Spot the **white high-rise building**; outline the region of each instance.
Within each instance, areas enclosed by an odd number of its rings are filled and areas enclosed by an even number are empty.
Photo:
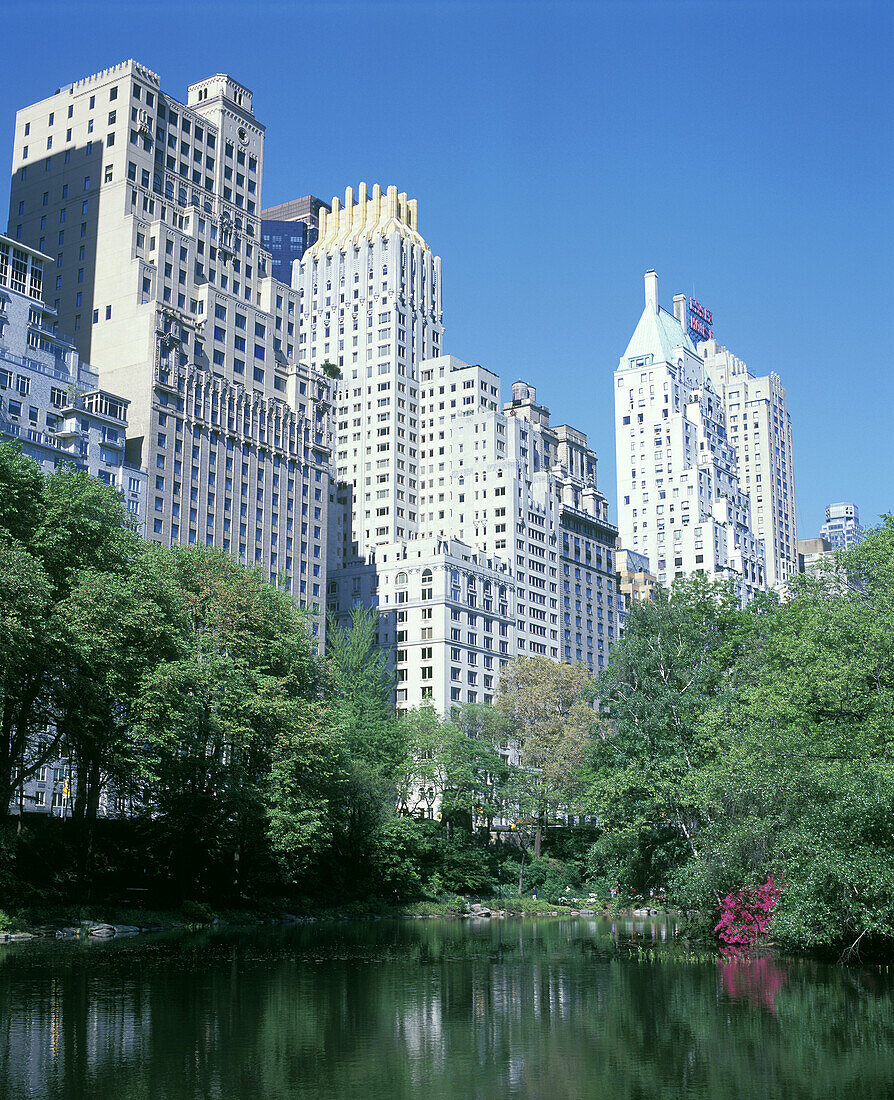
[[[333,430],[339,484],[331,503],[329,613],[343,619],[359,604],[380,608],[380,642],[394,648],[398,706],[430,700],[444,713],[457,703],[493,701],[500,667],[517,653],[580,661],[597,669],[621,626],[613,558],[616,529],[608,523],[606,502],[596,486],[596,457],[583,434],[568,426],[550,427],[548,409],[537,405],[532,387],[516,383],[512,402],[502,406],[499,378],[492,371],[440,353],[443,327],[439,262],[418,232],[416,205],[396,190],[362,185],[321,215],[320,238],[294,266],[293,281],[302,304],[300,347],[313,367],[329,362],[340,371]]]
[[[736,451],[727,434],[723,399],[687,331],[686,296],[676,295],[673,315],[659,306],[657,275],[652,271],[645,274],[645,308],[615,374],[616,448],[620,537],[625,548],[647,556],[660,584],[669,584],[675,577],[698,571],[713,579],[732,578],[744,604],[766,586],[763,546],[753,533],[748,495],[740,481]]]
[[[851,549],[865,538],[865,531],[860,524],[858,508],[854,503],[842,502],[828,505],[825,512],[825,521],[820,532],[820,536],[828,541],[834,549]]]
[[[513,400],[501,406],[500,379],[487,369],[446,355],[420,363],[419,405],[421,432],[417,463],[419,483],[418,538],[369,548],[365,556],[344,556],[340,568],[330,574],[328,614],[343,618],[357,605],[378,606],[382,643],[394,645],[398,706],[413,705],[429,700],[444,713],[458,703],[493,702],[500,668],[516,653],[579,662],[598,672],[622,626],[623,598],[617,588],[614,557],[617,529],[607,521],[607,505],[596,484],[596,457],[584,434],[566,425],[550,427],[548,409],[537,404],[535,389],[520,381],[513,386]],[[350,516],[353,486],[339,485],[337,516]],[[339,546],[341,531],[334,531],[329,544]]]
[[[333,561],[365,555],[371,547],[416,538],[419,532],[417,481],[419,363],[440,353],[442,323],[440,262],[417,231],[417,204],[392,186],[387,191],[361,183],[355,200],[353,187],[346,190],[344,207],[335,197],[330,214],[321,208],[318,240],[293,267],[293,281],[300,304],[299,355],[317,369],[328,362],[342,373],[334,395],[333,438],[338,480],[354,486]]]
[[[166,543],[194,543],[225,548],[247,565],[258,565],[314,612],[324,606],[329,468],[326,420],[330,380],[301,361],[298,341],[299,294],[270,277],[270,257],[259,237],[265,127],[253,115],[251,91],[222,73],[190,85],[186,105],[162,91],[158,75],[132,60],[65,87],[16,115],[9,234],[52,255],[45,290],[63,330],[71,332],[82,358],[91,360],[104,386],[130,401],[127,459],[150,473],[146,537]]]
[[[799,571],[792,433],[785,389],[778,374],[756,378],[748,370],[747,365],[714,339],[698,343],[698,349],[718,393],[722,394],[728,438],[736,449],[740,483],[750,498],[753,532],[764,543],[767,587],[783,587],[788,578]]]

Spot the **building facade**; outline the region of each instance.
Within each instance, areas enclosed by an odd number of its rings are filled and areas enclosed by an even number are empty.
[[[439,262],[417,230],[417,203],[392,186],[385,190],[360,184],[355,202],[353,187],[346,190],[344,206],[333,198],[331,214],[321,209],[319,238],[299,263],[293,280],[301,307],[300,355],[314,368],[330,362],[342,374],[334,395],[333,445],[338,481],[354,486],[345,528],[352,553],[364,556],[369,548],[416,538],[419,534],[417,468],[419,445],[419,363],[440,353],[443,326]]]
[[[0,439],[20,442],[23,453],[37,461],[48,474],[62,464],[72,464],[118,490],[142,533],[144,523],[147,479],[144,470],[125,464],[125,437],[127,429],[127,400],[99,388],[97,372],[81,360],[71,340],[59,332],[56,314],[42,299],[44,273],[53,266],[51,258],[0,235]]]
[[[798,546],[799,562],[799,572],[804,573],[815,572],[822,564],[834,562],[835,548],[824,536],[805,540],[799,540]]]
[[[624,603],[616,582],[614,552],[617,529],[608,521],[606,501],[596,485],[596,457],[584,434],[566,425],[550,427],[548,408],[537,404],[535,389],[522,381],[513,385],[513,400],[502,405],[499,378],[487,369],[444,354],[419,366],[418,535],[413,539],[378,545],[360,555],[351,531],[354,486],[341,483],[331,512],[335,523],[329,540],[335,554],[329,580],[328,613],[344,621],[356,605],[379,607],[381,644],[393,646],[398,706],[413,706],[429,700],[444,714],[459,703],[493,703],[501,667],[516,654],[579,662],[597,673],[623,626]]]
[[[789,577],[798,572],[797,526],[792,432],[785,389],[777,373],[757,378],[750,373],[745,363],[712,338],[697,345],[715,389],[723,398],[728,440],[736,448],[740,484],[749,496],[754,534],[764,543],[767,587],[782,588]]]
[[[444,714],[456,703],[493,702],[500,668],[516,653],[579,661],[597,670],[621,626],[613,558],[617,529],[608,522],[606,501],[596,486],[596,457],[583,434],[568,426],[552,427],[532,388],[520,382],[504,406],[499,378],[486,368],[441,353],[443,318],[439,261],[418,231],[416,203],[395,189],[362,184],[321,216],[320,238],[295,267],[295,285],[303,305],[299,346],[313,367],[329,363],[342,374],[335,395],[334,445],[339,485],[331,496],[329,614],[344,620],[359,603],[380,608],[380,643],[394,648],[398,706],[431,701]]]
[[[820,537],[826,539],[833,549],[850,549],[862,541],[865,536],[864,528],[860,525],[858,507],[852,503],[841,502],[829,505],[826,509],[825,515],[826,519],[820,531]]]
[[[271,255],[271,270],[274,278],[291,286],[293,265],[318,238],[320,209],[329,212],[328,205],[311,195],[297,199],[261,211],[261,235],[263,244]]]
[[[620,548],[616,554],[616,560],[618,564],[619,587],[629,606],[634,600],[647,600],[652,598],[654,591],[658,584],[657,577],[651,572],[648,557],[642,554]]]
[[[659,306],[657,275],[652,271],[645,274],[645,308],[615,373],[616,449],[620,533],[623,547],[647,556],[660,584],[669,585],[674,578],[698,571],[713,579],[733,580],[743,604],[766,587],[763,545],[753,533],[749,497],[740,481],[736,449],[728,437],[723,398],[688,333],[685,295],[675,296],[673,315]]]
[[[9,233],[56,256],[45,279],[60,326],[71,332],[80,355],[93,363],[102,383],[129,401],[130,417],[127,458],[150,473],[146,537],[165,543],[194,543],[225,548],[246,565],[257,565],[313,612],[315,628],[322,629],[330,469],[327,442],[329,379],[300,361],[298,343],[299,294],[271,277],[271,259],[259,236],[265,129],[253,114],[251,92],[223,73],[191,85],[185,105],[162,91],[158,75],[132,60],[70,85],[18,113],[14,144]]]

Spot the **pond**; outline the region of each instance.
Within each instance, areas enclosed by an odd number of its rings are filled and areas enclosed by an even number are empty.
[[[532,918],[487,922],[429,920],[332,923],[148,935],[102,942],[11,945],[0,949],[0,1097],[82,1100],[275,1100],[298,1097],[472,1100],[491,1098],[606,1098],[612,1100],[871,1098],[894,1095],[894,983],[883,968],[852,969],[766,956],[747,962],[724,961],[708,950],[681,945],[668,922]]]

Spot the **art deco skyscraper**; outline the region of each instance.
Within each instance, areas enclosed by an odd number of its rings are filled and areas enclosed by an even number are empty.
[[[419,362],[440,354],[443,323],[439,261],[417,230],[417,204],[392,186],[387,191],[361,183],[355,199],[353,188],[346,189],[344,206],[333,198],[331,214],[321,208],[319,239],[295,265],[293,278],[301,308],[300,356],[316,368],[329,361],[342,373],[335,395],[334,446],[338,480],[353,486],[338,555],[365,554],[370,547],[415,538],[419,530],[417,473]]]

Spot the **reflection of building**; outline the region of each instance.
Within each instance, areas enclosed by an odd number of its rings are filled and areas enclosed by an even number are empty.
[[[16,115],[10,211],[12,234],[56,255],[49,283],[60,325],[72,333],[78,351],[98,369],[100,382],[129,401],[128,459],[150,471],[146,537],[161,542],[223,547],[246,565],[257,565],[313,611],[321,608],[324,594],[329,471],[326,426],[328,379],[298,362],[298,294],[270,277],[270,258],[259,237],[265,127],[253,115],[251,92],[223,73],[190,85],[186,105],[163,92],[158,75],[132,60],[65,87]]]
[[[615,555],[619,577],[619,591],[630,601],[651,599],[654,591],[658,584],[657,577],[650,571],[648,556],[628,550],[619,549]]]
[[[47,473],[62,463],[72,463],[118,490],[142,528],[146,491],[146,473],[124,464],[125,433],[127,426],[127,401],[99,389],[96,371],[81,360],[71,341],[58,333],[55,312],[43,302],[42,289],[47,269],[52,269],[51,259],[0,235],[0,438],[20,440],[23,453],[36,460]]]
[[[826,521],[821,528],[820,535],[829,542],[834,549],[849,549],[861,542],[865,536],[864,529],[860,526],[858,507],[852,503],[838,503],[829,505],[826,509]]]
[[[792,433],[785,388],[776,372],[762,378],[754,378],[740,359],[712,339],[697,345],[716,388],[723,397],[728,438],[736,450],[740,484],[750,498],[752,525],[755,535],[764,542],[767,587],[781,586],[798,568]]]
[[[749,497],[739,478],[736,449],[728,439],[723,399],[687,331],[687,303],[684,295],[674,297],[674,315],[658,306],[658,277],[652,270],[645,275],[645,308],[615,373],[616,440],[620,533],[625,548],[647,555],[660,583],[667,586],[676,577],[698,571],[713,579],[732,579],[744,603],[765,587],[764,553],[752,529]]]
[[[291,286],[292,276],[292,266],[295,260],[300,260],[307,249],[318,240],[319,214],[321,210],[329,211],[329,206],[313,196],[306,196],[261,211],[261,238],[271,257],[273,277]]]

